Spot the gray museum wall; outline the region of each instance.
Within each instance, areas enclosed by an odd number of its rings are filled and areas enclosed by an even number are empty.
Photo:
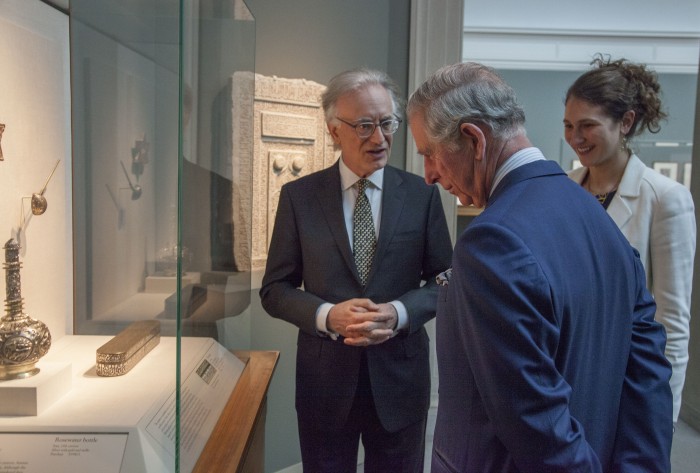
[[[260,74],[288,78],[302,78],[325,84],[337,73],[347,69],[363,66],[384,70],[396,81],[403,92],[407,94],[410,17],[410,2],[405,0],[357,0],[341,2],[330,2],[325,0],[245,0],[255,18],[256,36],[256,58],[255,71]],[[275,472],[300,463],[300,456],[294,400],[296,344],[297,329],[291,325],[268,316],[261,307],[257,291],[262,274],[254,274],[250,316],[250,348],[256,350],[280,350],[280,358],[269,390],[266,429],[265,472]],[[390,164],[400,168],[405,168],[405,153],[406,129],[405,123],[395,137]]]

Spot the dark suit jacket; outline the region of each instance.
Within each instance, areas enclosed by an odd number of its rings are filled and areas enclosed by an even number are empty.
[[[460,236],[454,250],[452,280],[440,291],[437,320],[437,342],[439,374],[439,407],[434,439],[433,472],[573,472],[626,471],[669,472],[672,428],[672,401],[669,385],[670,367],[663,354],[666,333],[654,319],[655,305],[645,286],[645,275],[638,256],[596,200],[566,176],[555,162],[539,161],[519,167],[507,175],[490,198],[486,208]]]
[[[449,266],[452,250],[438,189],[434,186],[427,186],[420,177],[386,166],[384,173],[381,221],[376,253],[367,285],[363,290],[356,270],[343,216],[340,175],[337,163],[331,167],[286,184],[281,191],[265,274],[260,292],[263,306],[270,315],[287,321],[299,327],[296,378],[296,404],[299,420],[320,429],[341,427],[347,418],[356,390],[361,353],[365,350],[376,408],[382,425],[389,431],[395,431],[424,418],[429,405],[430,385],[428,337],[423,325],[435,315],[437,291],[434,277]],[[315,313],[322,302],[338,303],[352,298],[369,298],[379,304],[399,299],[406,306],[409,319],[409,329],[384,343],[366,348],[351,347],[316,332]]]

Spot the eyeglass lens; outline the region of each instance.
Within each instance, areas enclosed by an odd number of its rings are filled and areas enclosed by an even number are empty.
[[[371,122],[363,122],[356,125],[355,129],[360,137],[365,138],[371,136],[374,132],[377,125]],[[389,135],[395,133],[397,130],[400,122],[396,119],[389,119],[383,121],[379,123],[379,126],[385,135]]]

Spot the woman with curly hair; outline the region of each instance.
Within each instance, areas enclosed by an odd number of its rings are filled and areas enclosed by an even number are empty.
[[[565,102],[564,127],[565,139],[577,155],[583,167],[569,172],[570,178],[579,183],[601,203],[634,248],[638,250],[647,274],[647,284],[657,303],[656,319],[664,325],[667,333],[666,356],[672,366],[673,373],[670,383],[674,401],[673,410],[674,425],[678,419],[688,357],[690,306],[696,234],[693,200],[689,191],[681,184],[647,167],[632,151],[630,140],[646,131],[657,133],[660,129],[660,121],[668,116],[662,109],[660,86],[656,74],[645,65],[622,59],[615,60],[597,55],[592,63],[593,68],[579,77],[567,91]]]

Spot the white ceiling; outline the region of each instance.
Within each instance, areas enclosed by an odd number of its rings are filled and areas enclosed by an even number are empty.
[[[519,30],[528,29],[535,30],[540,29],[567,32],[601,32],[609,34],[632,34],[700,37],[700,2],[696,0],[676,0],[663,2],[656,0],[588,0],[584,2],[577,0],[489,0],[487,9],[479,0],[464,0],[464,25],[466,29],[479,28]]]
[[[594,54],[601,53],[645,63],[659,72],[697,74],[700,55],[700,0],[675,0],[671,2],[659,2],[655,0],[636,0],[632,1],[588,0],[584,6],[577,0],[492,0],[487,8],[478,8],[478,0],[464,0],[463,60],[474,60],[499,68],[538,70],[582,70],[588,66]]]

